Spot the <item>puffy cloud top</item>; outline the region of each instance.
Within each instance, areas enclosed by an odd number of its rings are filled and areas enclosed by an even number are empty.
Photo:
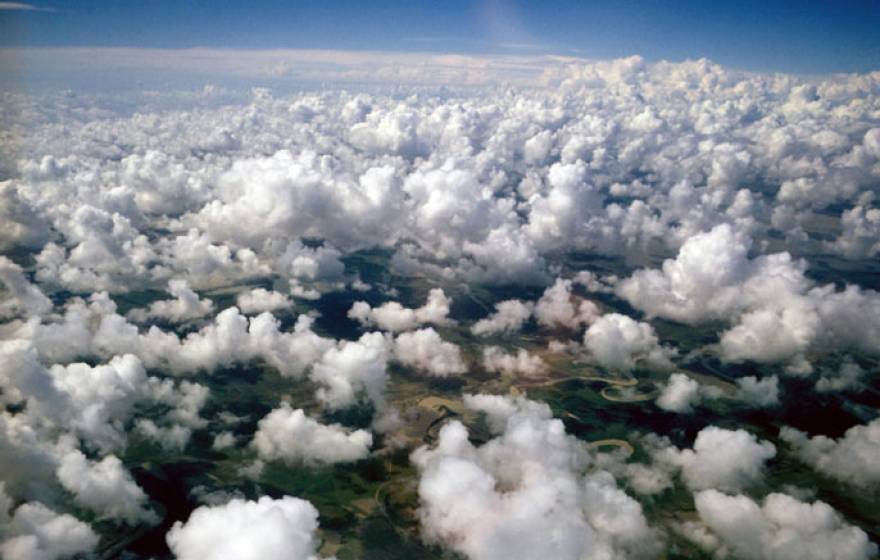
[[[451,299],[446,296],[442,289],[432,289],[429,293],[427,302],[421,307],[416,309],[405,308],[397,302],[389,302],[373,309],[368,303],[361,301],[355,302],[348,313],[348,317],[366,326],[377,326],[384,331],[399,332],[414,329],[421,325],[428,323],[441,326],[454,324],[452,320],[448,318]]]
[[[865,425],[858,425],[847,430],[843,437],[836,440],[825,436],[817,436],[810,438],[806,433],[785,426],[780,433],[780,437],[792,446],[798,457],[821,472],[838,479],[863,487],[876,486],[880,481],[880,418]]]
[[[264,495],[257,502],[234,499],[223,505],[200,507],[193,511],[186,523],[176,522],[167,535],[166,539],[171,550],[179,560],[218,560],[232,557],[244,560],[317,560],[318,539],[315,534],[318,527],[318,512],[308,501],[288,496],[276,500]]]
[[[768,559],[799,558],[812,559],[835,558],[854,560],[872,558],[877,554],[877,546],[869,541],[864,531],[844,522],[836,511],[824,502],[805,503],[786,494],[776,493],[769,494],[760,505],[747,496],[739,495],[730,496],[711,489],[695,494],[695,504],[702,523],[716,536],[718,540],[691,533],[692,537],[719,556],[731,555],[745,559]],[[686,532],[693,532],[699,528],[692,525],[686,528]]]
[[[37,502],[28,502],[16,508],[8,524],[0,533],[0,550],[4,558],[28,560],[54,560],[92,552],[98,543],[98,536],[88,525],[68,514],[60,514]],[[4,500],[0,500],[0,505],[6,506],[7,497],[2,493]],[[0,515],[0,519],[8,514],[4,511]]]
[[[841,292],[832,285],[818,286],[805,275],[806,263],[792,259],[787,252],[748,258],[751,241],[743,234],[725,223],[685,241],[676,259],[665,260],[662,270],[642,269],[617,284],[616,293],[647,314],[694,324],[719,319],[734,323],[733,327],[721,334],[720,349],[723,357],[731,361],[754,360],[760,362],[805,362],[804,353],[811,349],[855,349],[873,354],[880,352],[874,335],[880,332],[880,321],[871,313],[880,308],[880,293],[849,284]],[[850,328],[849,324],[860,324],[864,328],[857,332]]]
[[[663,409],[669,411],[682,413],[691,411],[694,404],[698,402],[700,398],[699,390],[700,386],[698,382],[687,375],[682,373],[673,373],[661,392],[656,401],[658,406]]]
[[[673,351],[660,345],[659,341],[650,324],[636,321],[629,317],[618,313],[610,313],[597,318],[584,334],[584,345],[600,365],[610,368],[625,370],[632,369],[641,358],[653,366],[667,367],[671,364],[669,358]]]
[[[363,430],[350,431],[337,424],[325,425],[307,416],[302,409],[293,410],[289,404],[284,403],[278,408],[273,410],[259,422],[253,441],[253,446],[260,457],[266,460],[280,460],[288,463],[327,464],[355,461],[366,457],[372,444],[372,434]]]
[[[735,491],[761,480],[765,462],[777,455],[774,444],[764,441],[760,441],[754,436],[743,430],[729,430],[710,426],[699,431],[692,450],[687,449],[679,452],[678,461],[682,469],[682,476],[689,487],[698,489],[713,488]]]
[[[459,347],[452,343],[443,340],[435,330],[429,327],[410,332],[401,333],[395,340],[394,353],[397,360],[404,365],[423,371],[433,376],[442,377],[464,373],[466,369]]]
[[[477,321],[471,328],[473,334],[480,336],[484,336],[502,332],[518,331],[522,326],[532,315],[532,305],[518,300],[505,300],[495,305],[495,312],[488,317]]]
[[[419,511],[423,534],[430,540],[443,543],[474,559],[539,558],[582,559],[620,556],[649,557],[656,553],[656,542],[638,503],[617,488],[613,477],[603,470],[583,477],[582,472],[589,461],[585,445],[566,433],[561,421],[553,419],[548,406],[519,398],[477,395],[466,398],[467,406],[486,412],[496,437],[478,448],[469,443],[466,427],[454,420],[442,428],[435,448],[422,447],[413,453],[412,460],[420,469],[419,495],[422,503]]]

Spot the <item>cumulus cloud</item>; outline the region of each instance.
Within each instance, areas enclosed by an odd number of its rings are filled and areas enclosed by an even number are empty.
[[[158,405],[168,410],[160,420],[165,423],[190,427],[201,427],[204,421],[198,416],[208,397],[209,390],[201,385],[187,382],[179,383],[146,375],[142,362],[134,355],[120,355],[103,364],[93,366],[83,363],[57,365],[47,368],[39,362],[38,354],[30,342],[22,339],[0,341],[0,356],[4,357],[3,367],[0,367],[0,385],[4,390],[4,399],[10,404],[26,404],[26,421],[40,427],[40,431],[61,428],[76,436],[89,448],[105,452],[124,447],[127,441],[126,425],[137,412],[138,405],[145,404]]]
[[[10,181],[0,181],[0,221],[4,222],[4,227],[0,233],[0,250],[10,251],[16,248],[23,248],[38,249],[49,239],[48,224],[27,201],[22,199],[15,185]]]
[[[276,259],[275,268],[279,275],[288,279],[291,294],[297,297],[310,300],[318,299],[322,292],[339,290],[344,287],[345,277],[345,265],[340,261],[341,253],[334,247],[327,245],[316,247],[305,246],[299,239],[287,244],[286,250]]]
[[[83,363],[76,363],[65,366],[57,365],[52,367],[51,372],[57,386],[70,398],[70,409],[69,428],[93,445],[106,450],[122,446],[125,441],[124,422],[134,414],[136,405],[140,402],[156,402],[177,406],[182,404],[186,409],[177,413],[193,425],[199,425],[198,412],[207,397],[207,389],[193,384],[189,386],[199,392],[195,401],[187,401],[182,393],[174,390],[173,385],[153,377],[148,377],[140,360],[131,354],[113,357],[110,362],[93,367]],[[172,412],[171,419],[178,420]]]
[[[73,494],[75,502],[97,513],[101,518],[118,519],[133,525],[141,522],[152,523],[158,521],[158,516],[144,506],[148,497],[135,482],[116,456],[110,454],[99,461],[89,461],[79,450],[70,450],[62,456],[57,472],[58,478],[64,488]]]
[[[875,420],[867,424],[851,427],[841,438],[835,439],[820,435],[811,438],[805,433],[789,427],[784,427],[780,432],[780,437],[790,445],[799,459],[826,475],[858,486],[867,487],[876,485],[880,480],[880,420]]]
[[[56,386],[52,375],[39,361],[37,353],[32,344],[25,340],[1,340],[0,346],[0,403],[8,406],[25,403],[44,412],[49,412],[65,405],[65,395]]]
[[[746,282],[755,276],[766,292],[771,288],[786,290],[787,284],[794,283],[793,289],[801,288],[800,282],[806,281],[798,273],[803,271],[785,255],[778,255],[772,260],[764,258],[752,263],[747,257],[751,242],[745,235],[725,223],[706,232],[692,237],[680,248],[677,258],[664,261],[662,269],[641,269],[617,285],[616,293],[651,316],[659,316],[693,324],[705,320],[726,318],[741,306],[748,305],[748,297],[761,299],[761,294],[752,294]],[[763,282],[778,274],[777,286]],[[763,271],[766,266],[772,270]]]
[[[192,432],[190,428],[180,425],[160,426],[150,419],[142,418],[137,421],[134,426],[134,430],[142,436],[157,443],[166,451],[183,451],[191,438]]]
[[[693,408],[700,400],[700,384],[695,380],[683,373],[673,373],[656,399],[657,406],[664,410],[681,413],[691,412]]]
[[[494,373],[498,372],[508,376],[522,375],[528,377],[537,376],[545,373],[548,369],[547,365],[539,356],[533,355],[524,349],[520,348],[513,354],[508,353],[498,346],[488,346],[483,348],[483,367],[488,371]]]
[[[212,449],[220,451],[226,449],[236,446],[237,441],[236,437],[231,431],[223,431],[215,435],[212,442]]]
[[[54,243],[48,243],[37,256],[37,278],[42,282],[80,292],[89,292],[100,289],[118,292],[123,292],[137,286],[143,286],[153,278],[160,277],[163,271],[157,265],[159,257],[147,236],[141,232],[131,218],[113,209],[103,209],[84,202],[55,224],[64,234],[67,242],[65,246]]]
[[[159,520],[149,506],[148,499],[117,455],[128,443],[132,426],[135,430],[143,422],[149,422],[159,430],[171,432],[184,431],[188,437],[191,429],[205,425],[199,414],[209,395],[208,388],[198,384],[148,376],[140,360],[132,355],[120,355],[105,363],[92,366],[84,363],[44,366],[31,342],[25,339],[0,340],[2,403],[7,406],[0,416],[0,478],[12,496],[20,500],[62,499],[80,509],[93,511],[94,518],[135,525],[149,524]],[[154,420],[141,417],[146,409]],[[43,546],[34,540],[34,550]]]
[[[366,397],[377,410],[384,408],[385,400],[385,388],[388,381],[387,366],[391,341],[380,333],[366,333],[357,341],[344,341],[336,348],[329,349],[314,366],[310,375],[310,380],[319,385],[317,392],[318,399],[331,409],[345,408],[355,403],[360,396]]]
[[[322,465],[355,461],[366,457],[372,444],[372,434],[363,430],[350,431],[337,424],[325,425],[305,415],[302,409],[293,410],[288,403],[283,403],[280,407],[273,410],[259,422],[252,444],[260,458],[267,460],[279,460],[290,464],[301,463]]]
[[[779,393],[779,380],[777,376],[773,375],[761,379],[751,376],[740,378],[736,380],[737,388],[736,398],[750,406],[758,408],[763,408],[776,406],[780,404]]]
[[[140,96],[139,101],[157,111],[105,120],[90,118],[90,98],[16,97],[24,106],[72,104],[82,115],[64,122],[75,142],[64,141],[57,122],[23,113],[16,125],[31,141],[18,178],[6,182],[2,206],[29,226],[40,221],[64,235],[41,256],[41,277],[64,286],[118,290],[145,281],[165,283],[169,277],[184,276],[197,288],[222,269],[227,277],[276,274],[288,278],[299,297],[314,297],[343,281],[339,259],[355,247],[412,245],[410,256],[472,281],[496,283],[545,283],[549,252],[586,249],[615,254],[652,247],[676,249],[687,239],[722,222],[760,235],[771,225],[800,245],[812,212],[832,206],[842,226],[838,251],[855,256],[870,253],[874,248],[873,202],[864,196],[877,180],[877,122],[864,100],[872,92],[877,77],[854,75],[809,84],[796,77],[737,73],[703,60],[649,64],[639,57],[597,62],[529,57],[500,65],[536,77],[539,87],[499,95],[479,89],[453,99],[432,95],[409,97],[336,91],[275,97],[267,90],[199,111],[180,110],[180,102],[212,101],[223,88],[210,87],[199,93]],[[414,74],[451,77],[461,81],[499,67],[493,58],[429,57],[433,73],[395,67],[377,73],[350,62],[371,58],[364,53],[283,53],[275,56],[346,60],[346,76],[400,81]],[[201,50],[199,64],[228,62],[231,54]],[[152,226],[172,226],[170,240],[152,235]],[[260,58],[261,53],[236,53],[236,57]],[[189,60],[191,53],[177,53],[174,60]],[[119,55],[102,51],[102,61]]]
[[[806,503],[783,493],[770,493],[760,504],[745,495],[729,495],[708,488],[696,494],[694,499],[700,522],[685,524],[680,532],[717,557],[733,556],[745,559],[792,558],[807,558],[812,559],[835,558],[854,560],[872,558],[877,554],[877,546],[869,541],[864,531],[845,522],[837,511],[824,502]]]
[[[845,211],[841,214],[840,222],[843,231],[828,247],[850,259],[862,259],[874,257],[880,254],[880,208],[868,208],[858,205],[853,208]]]
[[[448,317],[451,299],[446,296],[442,289],[432,289],[429,293],[427,301],[423,306],[415,309],[406,308],[397,302],[388,302],[376,308],[371,307],[366,301],[356,301],[348,312],[348,317],[366,326],[376,326],[380,329],[392,332],[398,332],[412,330],[424,324],[431,324],[439,326],[447,326],[455,323]]]
[[[623,556],[635,558],[656,555],[657,541],[637,502],[618,489],[612,476],[604,471],[581,474],[590,461],[585,445],[566,433],[563,424],[552,417],[548,406],[522,399],[476,395],[465,401],[467,405],[487,412],[495,437],[478,448],[469,442],[467,429],[456,420],[442,427],[435,448],[421,447],[413,453],[412,460],[419,469],[419,516],[423,535],[427,540],[445,545],[473,559],[489,559],[510,557],[575,559]]]
[[[142,154],[136,153],[123,158],[120,163],[119,175],[121,182],[135,190],[134,201],[139,209],[146,214],[178,216],[196,207],[199,202],[203,202],[208,192],[206,182],[212,178],[210,167],[191,167],[162,151],[151,149]]]
[[[840,365],[836,372],[823,371],[815,386],[817,391],[822,393],[846,391],[859,391],[863,390],[865,386],[863,380],[865,372],[861,367],[850,358],[846,358]]]
[[[605,367],[624,370],[629,370],[635,367],[638,361],[643,360],[654,367],[671,367],[670,356],[675,353],[671,348],[661,346],[653,328],[650,324],[636,321],[627,316],[615,313],[609,313],[600,317],[594,321],[584,334],[584,345],[598,363]]]
[[[411,367],[437,377],[446,377],[466,372],[466,366],[461,355],[461,351],[457,345],[443,340],[433,328],[429,327],[410,332],[405,332],[397,336],[394,342],[394,358],[405,366]]]
[[[261,288],[251,290],[239,293],[236,297],[236,305],[242,313],[249,314],[258,314],[264,312],[270,312],[290,307],[292,302],[287,295],[273,290],[272,291]]]
[[[774,444],[764,441],[760,441],[753,435],[743,430],[730,430],[709,426],[699,432],[694,442],[693,449],[686,449],[678,452],[675,459],[682,469],[682,477],[688,486],[696,489],[715,488],[735,491],[756,483],[762,479],[766,461],[776,456],[776,450]]]
[[[148,308],[132,310],[127,316],[133,320],[141,322],[151,319],[157,319],[175,323],[179,323],[202,317],[211,313],[214,308],[213,301],[206,299],[201,299],[190,287],[186,280],[171,280],[168,285],[168,293],[176,298],[172,300],[162,300],[151,303]]]
[[[268,276],[272,271],[272,266],[260,258],[252,249],[245,247],[238,248],[222,242],[214,242],[209,235],[194,228],[190,228],[186,232],[160,238],[157,243],[158,256],[163,263],[162,267],[155,269],[153,276],[162,277],[167,269],[173,269],[183,276],[195,287],[204,287],[225,286],[234,281],[243,281]]]
[[[23,316],[27,317],[45,314],[53,308],[52,303],[39,288],[28,280],[19,266],[4,256],[0,256],[0,283],[4,291],[0,300],[0,319],[8,319]]]
[[[702,385],[698,381],[683,373],[674,373],[662,387],[656,401],[659,408],[672,412],[687,413],[693,412],[693,407],[701,403],[721,398],[727,398],[754,408],[764,408],[778,406],[780,402],[779,378],[774,375],[759,379],[754,376],[748,376],[735,379],[736,390],[726,393],[717,387]]]
[[[548,189],[543,193],[530,196],[531,210],[527,232],[538,246],[549,249],[570,244],[587,245],[585,239],[592,231],[591,227],[597,216],[603,216],[604,199],[596,186],[586,182],[587,165],[581,160],[574,163],[554,162],[547,174]],[[532,138],[526,145],[527,150],[535,145]],[[546,156],[538,158],[543,160]]]
[[[641,269],[617,285],[617,294],[648,314],[693,324],[714,320],[730,321],[734,325],[721,335],[720,346],[722,357],[732,361],[754,360],[760,362],[805,362],[804,353],[812,349],[852,349],[874,354],[880,351],[875,338],[880,326],[874,314],[880,304],[880,293],[850,285],[839,291],[832,285],[818,286],[805,275],[806,262],[794,260],[787,252],[748,258],[751,241],[746,235],[727,224],[722,224],[705,233],[695,235],[685,242],[676,258],[665,261],[661,270]],[[863,328],[857,331],[850,328],[850,324],[860,324]]]
[[[400,189],[395,187],[393,175],[386,173],[380,178],[375,171],[357,177],[339,167],[332,156],[319,154],[308,150],[298,154],[281,149],[269,157],[255,157],[236,161],[219,179],[219,197],[202,207],[191,219],[213,238],[229,240],[245,246],[260,247],[266,239],[282,237],[292,240],[279,261],[278,266],[295,281],[338,280],[345,267],[338,260],[339,253],[333,247],[361,246],[391,233],[383,221],[388,225],[395,223],[391,215],[400,205]],[[313,248],[303,246],[297,239],[306,236],[325,238],[333,246]]]
[[[9,516],[9,498],[5,495],[0,482],[0,505],[4,508],[0,515],[0,519],[5,522],[0,531],[0,551],[5,559],[41,559],[52,560],[90,553],[96,548],[99,538],[89,525],[68,514],[60,514],[37,502],[29,502],[21,505]]]
[[[4,410],[0,415],[0,466],[2,474],[2,480],[9,495],[17,499],[31,500],[44,498],[47,488],[56,482],[55,470],[57,463],[57,453],[54,441],[35,425],[34,419],[21,414],[14,415]]]
[[[179,560],[218,560],[231,557],[247,560],[318,560],[317,549],[319,541],[315,533],[318,528],[318,512],[308,501],[288,496],[277,499],[264,496],[255,501],[234,499],[222,505],[204,506],[195,509],[185,523],[177,521],[165,537],[171,550]]]
[[[635,481],[636,488],[649,494],[661,491],[671,486],[671,476],[678,473],[689,489],[698,490],[711,488],[735,492],[756,484],[763,480],[766,462],[776,456],[776,448],[772,443],[758,440],[755,436],[742,429],[730,430],[709,425],[698,433],[691,449],[680,449],[670,444],[668,439],[651,435],[642,440],[652,460],[652,464],[626,470],[627,477]]]
[[[83,356],[107,357],[129,353],[138,357],[147,367],[169,370],[178,374],[219,368],[260,358],[284,375],[299,377],[336,342],[331,339],[321,337],[310,330],[314,319],[307,315],[300,315],[291,331],[281,331],[280,322],[269,312],[250,318],[244,317],[236,306],[225,309],[216,315],[211,323],[183,337],[154,325],[143,332],[116,312],[116,306],[105,293],[95,293],[86,301],[75,299],[69,302],[61,320],[43,323],[32,321],[20,329],[18,335],[32,339],[41,356],[49,361],[67,361]]]
[[[593,302],[573,296],[572,291],[573,281],[560,278],[549,288],[543,294],[534,306],[534,315],[540,324],[551,328],[562,327],[576,329],[582,326],[591,324],[599,315],[599,310]]]
[[[516,300],[506,300],[495,304],[495,311],[489,316],[474,323],[471,328],[471,332],[478,336],[485,336],[499,333],[512,332],[520,330],[523,324],[531,317],[533,309],[533,304]]]

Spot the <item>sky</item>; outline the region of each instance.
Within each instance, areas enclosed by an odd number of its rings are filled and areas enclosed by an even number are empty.
[[[274,49],[322,49],[479,54],[555,54],[605,60],[639,54],[649,61],[708,58],[725,66],[747,70],[815,74],[874,71],[880,67],[880,0],[823,2],[742,0],[738,2],[670,1],[583,1],[525,2],[500,0],[462,1],[381,0],[367,3],[350,1],[187,1],[157,0],[148,2],[36,0],[32,3],[0,2],[0,47],[96,47]]]

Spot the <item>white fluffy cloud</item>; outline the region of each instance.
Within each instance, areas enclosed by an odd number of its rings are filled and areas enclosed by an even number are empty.
[[[436,448],[422,447],[413,453],[412,460],[420,470],[419,493],[421,503],[419,514],[424,538],[445,545],[473,559],[538,558],[578,559],[612,557],[650,557],[657,553],[656,537],[647,523],[638,503],[617,488],[613,476],[603,471],[582,475],[589,461],[585,445],[566,433],[563,424],[552,417],[548,406],[521,399],[476,395],[465,400],[469,407],[487,412],[495,437],[478,448],[469,443],[467,429],[455,420],[441,428]]]
[[[57,365],[47,368],[38,362],[38,354],[29,341],[21,339],[0,341],[0,354],[5,360],[0,369],[0,385],[4,390],[4,398],[11,404],[27,404],[27,421],[37,423],[43,429],[61,428],[76,436],[89,448],[107,451],[123,447],[126,442],[126,424],[136,413],[138,404],[159,404],[169,409],[161,420],[169,424],[200,428],[204,421],[198,416],[209,395],[209,390],[201,385],[187,382],[177,383],[146,375],[142,362],[134,355],[118,355],[105,364],[93,366],[83,363]]]
[[[82,363],[44,367],[30,341],[24,339],[0,340],[3,366],[0,370],[0,385],[3,389],[3,405],[21,407],[16,413],[5,409],[0,416],[0,479],[12,496],[20,500],[44,499],[48,496],[58,496],[82,510],[91,510],[96,518],[136,525],[153,523],[159,519],[149,506],[148,499],[116,454],[127,445],[132,425],[149,422],[158,430],[188,433],[206,423],[199,415],[209,395],[208,388],[198,384],[148,376],[138,358],[132,355],[120,355],[103,364],[92,366]],[[149,410],[153,420],[142,418],[143,410]],[[34,540],[34,550],[43,546]]]
[[[661,270],[641,269],[617,285],[617,294],[650,315],[665,317],[692,324],[718,319],[732,322],[733,326],[720,336],[721,356],[732,361],[753,360],[761,362],[805,361],[804,353],[812,349],[851,349],[874,354],[880,352],[877,342],[880,329],[877,312],[880,308],[880,293],[850,285],[840,292],[832,285],[818,286],[804,274],[806,263],[792,259],[787,252],[748,258],[751,243],[747,236],[728,225],[724,224],[690,238],[681,248],[677,258],[665,261]],[[849,327],[853,324],[863,325],[857,332]]]
[[[137,420],[133,429],[142,436],[157,443],[166,451],[183,451],[190,440],[192,433],[191,429],[182,425],[160,426],[150,419],[144,418]]]
[[[824,474],[855,485],[865,487],[877,485],[880,481],[880,420],[875,420],[865,425],[858,425],[848,429],[842,438],[834,439],[819,435],[811,438],[805,433],[789,427],[784,427],[780,433],[780,437],[789,444],[800,459]]]
[[[113,209],[98,208],[85,201],[71,209],[69,215],[59,219],[55,224],[65,235],[68,247],[53,243],[48,243],[37,256],[37,278],[43,282],[81,292],[88,292],[96,290],[125,291],[137,286],[143,286],[164,272],[156,264],[159,259],[147,236],[139,230],[130,218]]]
[[[76,363],[65,366],[55,365],[51,370],[55,385],[68,396],[70,404],[70,414],[68,427],[91,444],[103,449],[110,449],[123,445],[125,441],[124,422],[134,414],[134,408],[138,402],[157,402],[172,405],[176,409],[167,416],[174,423],[182,422],[194,426],[201,425],[197,414],[207,398],[207,388],[195,384],[181,385],[176,391],[171,383],[147,376],[140,360],[135,356],[127,354],[113,358],[109,363],[91,367],[83,363]]]
[[[341,253],[334,247],[327,245],[316,247],[308,247],[299,240],[295,240],[287,245],[286,249],[277,259],[275,263],[276,271],[283,277],[288,278],[291,294],[297,297],[310,300],[318,299],[322,292],[339,290],[344,287],[345,277],[345,265],[340,261]]]
[[[216,315],[211,323],[183,337],[153,326],[143,332],[116,312],[116,306],[105,293],[95,293],[87,302],[77,298],[69,302],[60,320],[45,323],[32,321],[20,329],[18,336],[32,338],[43,359],[62,362],[85,356],[107,357],[129,353],[137,356],[147,367],[166,369],[176,373],[185,373],[203,370],[207,371],[260,358],[284,375],[299,377],[336,342],[331,339],[320,337],[311,330],[313,319],[307,315],[300,315],[291,331],[283,332],[277,319],[267,312],[251,318],[244,317],[236,307],[227,308]]]
[[[820,246],[805,234],[814,211],[831,207],[842,233],[828,247],[854,258],[871,255],[877,245],[876,204],[868,195],[877,179],[877,118],[869,108],[877,77],[869,75],[838,76],[813,84],[792,76],[737,73],[703,60],[649,64],[639,57],[599,62],[540,58],[431,57],[416,69],[376,64],[362,53],[278,53],[274,56],[295,61],[347,57],[345,75],[400,83],[417,75],[435,80],[484,81],[501,67],[528,76],[536,87],[501,95],[478,88],[454,98],[428,94],[409,97],[336,91],[276,97],[267,89],[226,99],[217,86],[196,92],[138,95],[151,118],[119,111],[91,106],[95,97],[14,96],[23,107],[43,107],[16,115],[13,126],[29,140],[15,179],[4,182],[0,212],[11,216],[13,242],[41,246],[51,228],[61,233],[40,258],[41,278],[70,288],[119,290],[183,275],[196,287],[211,278],[277,274],[289,279],[297,296],[314,297],[344,280],[340,258],[356,247],[412,245],[411,256],[476,282],[545,283],[549,252],[586,249],[617,254],[654,246],[675,249],[691,236],[724,222],[756,234],[779,228],[794,245]],[[171,232],[173,240],[154,237],[152,225]],[[215,63],[228,60],[227,54],[201,52]],[[181,104],[202,102],[199,111],[181,110]],[[303,245],[305,239],[324,240],[321,247]],[[264,53],[246,53],[248,59],[260,59]],[[394,55],[411,64],[414,55]],[[53,113],[66,121],[39,116]]]
[[[0,483],[0,521],[4,521],[0,529],[0,552],[4,558],[12,560],[54,560],[92,552],[98,544],[99,538],[90,526],[68,514],[60,514],[37,502],[30,502],[20,505],[9,518],[8,512],[10,501],[3,491],[2,483]]]
[[[259,422],[252,444],[260,458],[267,460],[279,460],[287,463],[326,464],[355,461],[366,457],[372,444],[372,434],[363,430],[350,431],[337,424],[325,425],[305,415],[302,409],[293,410],[288,403],[283,403],[280,407],[273,410]]]
[[[393,185],[393,175],[386,174],[380,181],[376,173],[364,173],[359,177],[337,166],[333,157],[309,151],[294,154],[287,150],[281,150],[268,157],[255,157],[237,161],[219,179],[219,197],[201,208],[192,220],[214,238],[230,240],[246,246],[259,247],[269,238],[297,239],[304,236],[322,237],[337,247],[359,246],[379,241],[395,221],[390,215],[400,204],[400,193]],[[311,250],[295,241],[281,261],[290,277],[299,280],[336,279],[342,271],[333,250]]]
[[[0,220],[4,225],[0,234],[0,250],[5,252],[18,248],[26,248],[37,249],[48,240],[49,235],[47,222],[35,210],[29,203],[20,196],[13,182],[9,181],[0,181]]]
[[[743,430],[730,430],[709,426],[699,432],[694,442],[693,449],[686,449],[677,453],[676,461],[682,469],[682,478],[689,487],[696,489],[713,488],[736,491],[762,480],[766,461],[776,456],[776,450],[774,444],[764,441],[760,441],[753,435]]]
[[[387,364],[391,341],[380,333],[366,333],[357,341],[342,341],[338,348],[330,348],[314,366],[309,379],[318,385],[317,398],[331,409],[345,408],[355,403],[362,393],[378,409],[384,408],[385,400],[385,387],[388,381]]]
[[[464,373],[466,369],[459,347],[452,343],[443,340],[433,328],[429,327],[410,332],[405,332],[397,336],[394,342],[394,355],[397,361],[404,365],[427,373],[432,376],[443,377]]]
[[[758,440],[755,436],[741,429],[729,430],[709,425],[698,433],[691,449],[680,449],[670,445],[667,439],[649,435],[644,442],[654,463],[639,469],[631,470],[626,474],[640,480],[636,485],[649,493],[662,490],[670,485],[669,477],[678,471],[683,481],[690,489],[699,490],[711,488],[735,492],[761,482],[764,476],[766,462],[776,456],[776,448],[772,443]]]
[[[56,386],[52,375],[39,361],[37,352],[27,340],[13,340],[0,340],[0,403],[8,406],[28,402],[30,406],[41,408],[41,412],[48,413],[66,404],[64,394]]]
[[[179,560],[219,560],[227,558],[246,560],[318,560],[317,549],[319,541],[315,533],[318,527],[318,512],[308,501],[288,496],[277,499],[264,496],[255,501],[234,499],[223,505],[202,506],[193,511],[186,523],[176,522],[167,534],[166,539],[171,550]]]
[[[195,228],[191,228],[184,232],[161,238],[157,241],[159,256],[165,265],[154,270],[154,275],[158,277],[164,276],[165,269],[174,269],[194,286],[201,287],[227,286],[231,281],[243,281],[269,275],[272,270],[271,264],[263,261],[252,249],[244,247],[240,248],[221,242],[215,242],[206,234]]]
[[[141,322],[151,319],[165,320],[174,323],[179,323],[202,317],[211,313],[214,307],[213,301],[206,299],[201,299],[190,287],[187,281],[178,279],[169,281],[168,288],[168,293],[176,298],[172,300],[162,300],[151,303],[147,309],[136,309],[129,313],[129,318]]]
[[[27,317],[44,314],[51,310],[53,306],[51,302],[38,287],[33,284],[25,277],[21,268],[5,256],[0,256],[0,285],[4,289],[0,301],[0,319],[8,319],[23,316]]]
[[[850,358],[845,358],[836,372],[824,371],[816,383],[816,390],[823,393],[843,391],[859,391],[864,389],[863,379],[865,375],[865,371],[856,363]]]
[[[615,313],[609,313],[595,319],[584,335],[584,345],[598,363],[605,367],[630,371],[641,360],[655,367],[671,367],[669,357],[674,353],[672,349],[660,345],[659,341],[650,324],[636,321],[627,316]]]
[[[119,459],[113,455],[109,455],[98,461],[89,461],[79,450],[70,450],[64,454],[60,461],[57,472],[58,478],[64,488],[73,494],[75,502],[95,512],[102,518],[118,519],[133,525],[143,522],[150,523],[158,521],[158,516],[144,507],[148,497],[134,481]]]
[[[745,495],[728,495],[708,488],[695,495],[695,504],[701,522],[685,524],[681,532],[720,558],[731,556],[747,560],[780,559],[814,559],[837,558],[843,560],[856,560],[872,558],[877,554],[877,546],[869,541],[864,531],[846,523],[832,507],[821,501],[807,503],[785,494],[777,493],[769,494],[760,505]]]
[[[275,291],[270,291],[263,288],[258,288],[240,293],[236,296],[236,304],[243,314],[258,314],[264,312],[269,312],[290,307],[292,303],[289,297],[282,293]]]
[[[880,208],[868,208],[858,205],[853,208],[842,213],[840,220],[843,231],[829,246],[834,250],[851,259],[861,259],[874,257],[880,253]]]
[[[505,300],[495,305],[495,312],[488,317],[477,321],[471,328],[472,333],[479,336],[483,336],[506,332],[513,332],[518,331],[527,320],[531,317],[533,309],[533,304],[516,300]]]
[[[483,348],[483,367],[488,371],[493,373],[498,372],[508,376],[522,375],[528,377],[541,375],[546,372],[548,368],[546,364],[539,356],[533,355],[520,347],[515,354],[506,353],[503,349],[497,346],[489,346]]]
[[[695,380],[683,373],[673,373],[656,399],[657,406],[665,410],[673,412],[684,413],[692,411],[693,406],[698,403],[701,397],[700,392],[700,384]]]
[[[429,293],[427,301],[423,306],[416,309],[405,308],[399,302],[387,302],[376,308],[371,307],[367,302],[361,301],[355,302],[348,312],[348,317],[366,326],[376,326],[380,329],[392,332],[400,332],[414,329],[425,324],[432,324],[440,326],[447,326],[455,323],[448,318],[451,299],[446,296],[442,289],[432,289]]]
[[[540,324],[551,328],[562,327],[576,329],[582,326],[591,324],[599,315],[599,310],[593,302],[573,296],[572,291],[573,281],[560,278],[549,288],[543,294],[534,306],[534,314]]]
[[[681,248],[676,258],[665,261],[661,270],[653,269],[641,269],[617,285],[617,294],[652,316],[665,317],[692,324],[711,319],[726,319],[738,310],[775,297],[781,290],[783,294],[802,290],[806,279],[801,276],[802,268],[785,254],[763,257],[753,262],[747,258],[750,242],[747,236],[724,223],[707,232],[691,237]]]
[[[698,381],[683,373],[674,373],[662,387],[661,391],[656,400],[658,407],[668,411],[682,413],[689,413],[693,411],[693,407],[702,402],[725,397],[744,404],[749,407],[760,408],[774,407],[780,404],[779,378],[774,375],[759,379],[753,375],[736,379],[736,391],[725,394],[725,392],[716,387],[701,385]]]
[[[779,378],[774,375],[759,379],[753,376],[749,376],[737,379],[736,382],[738,389],[735,397],[750,406],[758,408],[763,408],[776,406],[780,404],[779,393]]]

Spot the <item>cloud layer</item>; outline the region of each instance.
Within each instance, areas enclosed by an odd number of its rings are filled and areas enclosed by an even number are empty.
[[[253,488],[266,461],[314,471],[385,456],[392,444],[416,448],[407,434],[427,413],[394,385],[418,386],[456,402],[458,389],[511,393],[461,395],[467,410],[410,455],[418,474],[418,520],[422,538],[474,559],[655,557],[675,531],[710,554],[759,558],[868,557],[877,550],[841,511],[767,488],[776,462],[797,461],[857,492],[877,486],[878,421],[868,414],[880,348],[880,304],[874,259],[880,254],[880,74],[811,78],[739,73],[704,60],[648,63],[640,57],[601,62],[559,57],[507,57],[288,51],[236,52],[194,49],[175,59],[176,70],[276,85],[239,89],[218,82],[197,90],[4,93],[0,155],[0,540],[4,556],[56,558],[95,551],[100,532],[155,525],[165,511],[152,503],[130,457],[146,449],[170,460],[208,448]],[[179,558],[317,558],[317,510],[299,498],[230,499],[226,492],[172,527],[166,542]],[[629,403],[611,423],[596,406],[555,419],[549,405],[514,395],[555,377],[608,374],[660,388],[655,403]],[[0,62],[141,73],[159,52],[131,49],[0,49]],[[790,413],[789,398],[805,398],[805,406],[838,406],[863,418],[836,439],[783,427],[778,438],[747,423]],[[583,426],[603,425],[615,437],[626,422],[657,414],[657,432],[632,435],[633,456],[590,450]],[[680,490],[699,518],[676,527],[654,507],[668,489]],[[245,378],[268,403],[252,417],[223,408]],[[696,373],[718,367],[718,386]],[[322,79],[357,87],[305,87]],[[720,409],[728,413],[722,428],[711,420]]]

